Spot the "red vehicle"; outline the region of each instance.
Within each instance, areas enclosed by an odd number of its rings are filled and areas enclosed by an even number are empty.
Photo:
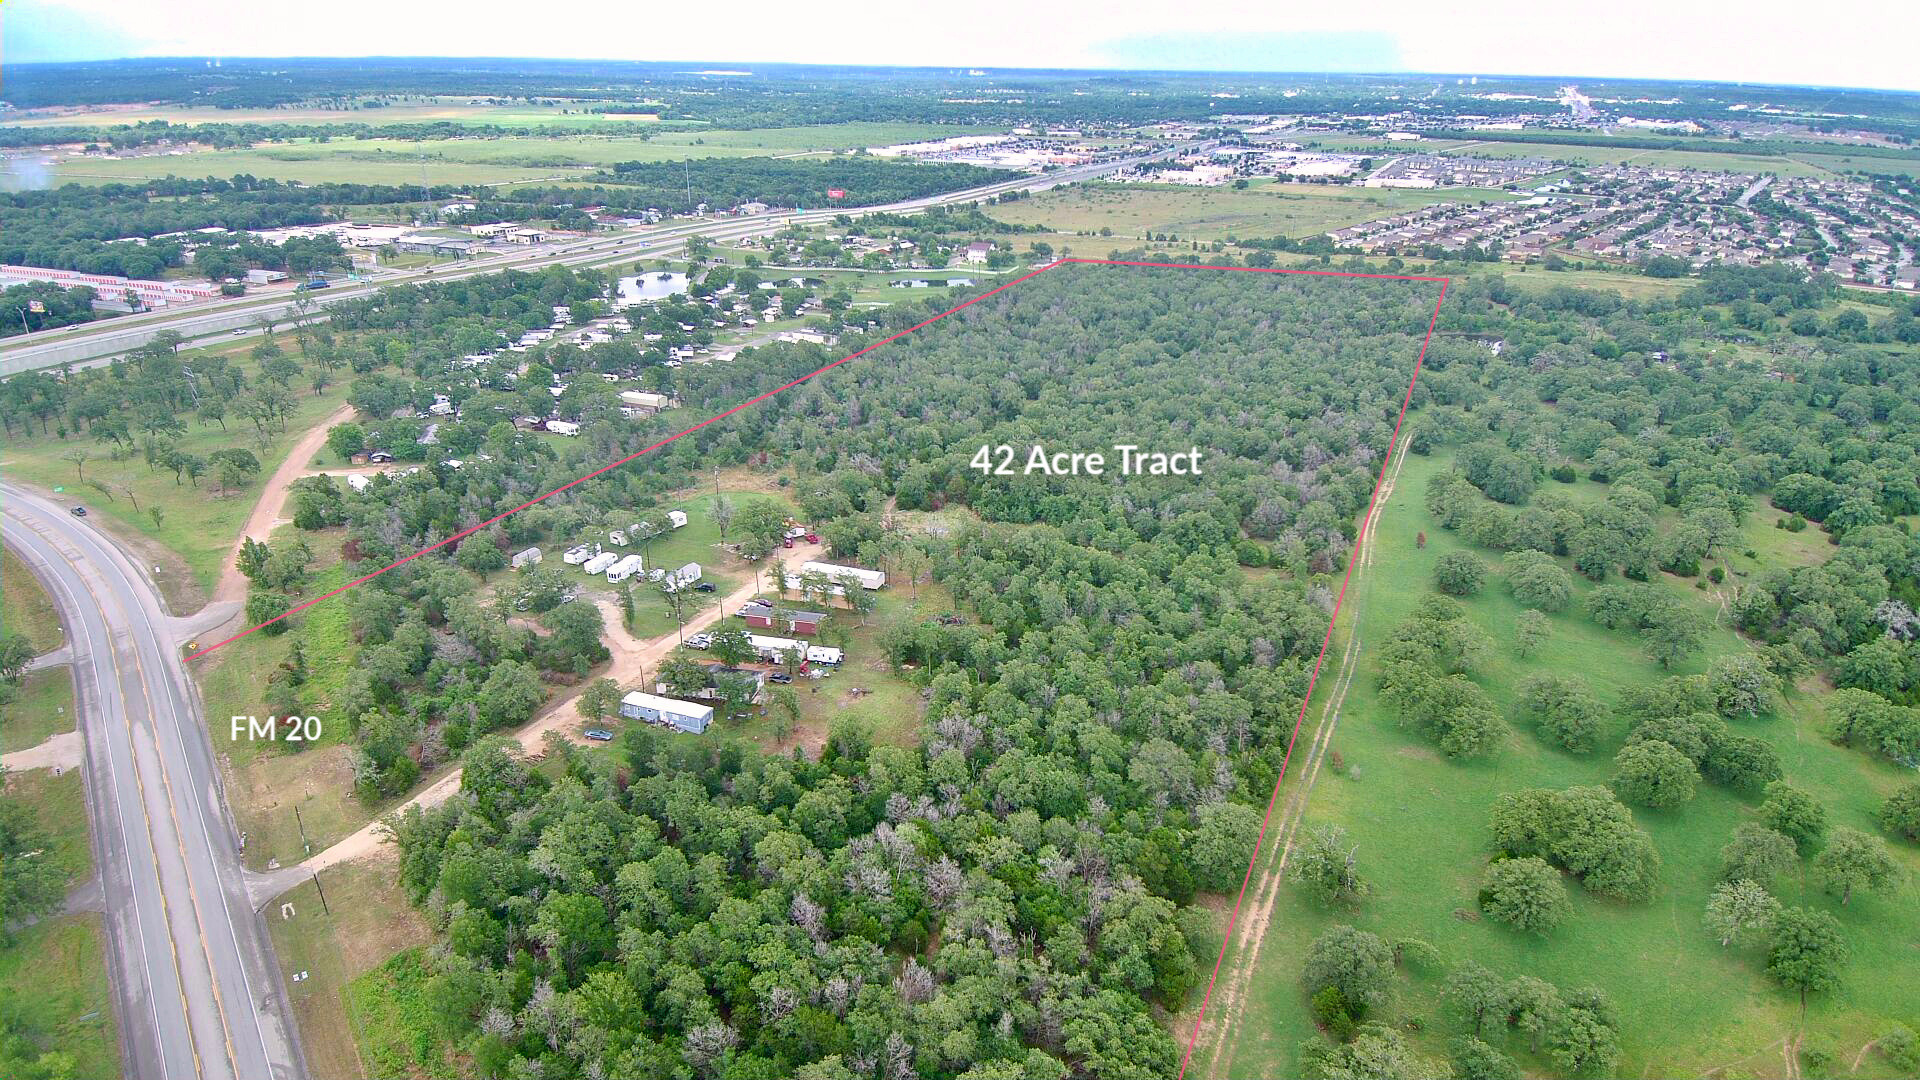
[[[790,538],[782,538],[782,547],[790,549],[794,547],[794,541]]]
[[[820,543],[820,539],[817,534],[809,532],[805,537],[806,541],[810,544],[816,544]]]

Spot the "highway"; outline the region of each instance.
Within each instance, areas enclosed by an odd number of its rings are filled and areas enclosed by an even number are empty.
[[[664,225],[537,246],[529,251],[490,255],[426,272],[391,273],[363,283],[339,285],[309,295],[320,307],[365,296],[384,286],[449,280],[510,269],[536,269],[547,265],[590,266],[666,256],[680,250],[691,236],[725,242],[778,231],[788,226],[826,223],[841,214],[857,217],[871,213],[915,213],[933,206],[973,202],[1011,191],[1037,191],[1102,176],[1203,146],[1184,144],[1152,153],[1094,165],[1076,166],[944,194],[861,208],[833,208],[792,213],[675,221]],[[283,323],[292,319],[293,294],[281,292],[268,299],[256,296],[194,304],[13,337],[0,352],[0,377],[57,365],[89,366],[104,363],[139,346],[163,330],[177,330],[190,341],[252,327],[268,312]]]
[[[93,848],[106,905],[107,949],[127,1077],[163,1080],[298,1080],[306,1074],[264,926],[249,903],[199,700],[181,662],[175,621],[163,610],[154,584],[110,541],[56,503],[0,482],[4,539],[42,580],[65,622],[72,647]]]

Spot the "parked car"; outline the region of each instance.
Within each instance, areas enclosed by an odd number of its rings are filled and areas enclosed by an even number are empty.
[[[243,336],[247,332],[245,328],[234,328],[231,333],[235,336]]]
[[[791,675],[783,672],[773,672],[768,675],[768,680],[775,683],[784,684],[790,683],[794,680]]]
[[[584,733],[585,738],[595,741],[606,742],[610,742],[614,737],[613,733],[605,729],[595,728],[586,730]]]
[[[820,538],[816,533],[808,532],[805,537],[806,541],[810,544],[816,544],[820,543]]]
[[[710,647],[712,640],[711,635],[704,633],[700,633],[688,637],[684,643],[687,647],[704,650]]]
[[[73,516],[80,517],[85,517],[88,513],[87,509],[83,506],[75,506],[71,507],[70,512]]]
[[[790,549],[794,547],[794,543],[792,538],[782,538],[782,546],[785,548]]]
[[[696,584],[694,587],[696,591],[712,593],[716,591],[716,586],[710,582],[703,581]]]

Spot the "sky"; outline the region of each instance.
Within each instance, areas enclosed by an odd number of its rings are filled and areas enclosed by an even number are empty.
[[[976,68],[1015,67],[1557,75],[1827,85],[1920,91],[1920,69],[1911,47],[1920,37],[1920,5],[1887,0],[1834,0],[1786,11],[1785,0],[1750,0],[1742,6],[1699,0],[1617,0],[1579,5],[1516,0],[1375,0],[1360,4],[1300,4],[1182,0],[1147,4],[1130,0],[990,0],[944,4],[895,0],[821,0],[798,4],[738,0],[722,5],[648,3],[643,0],[577,0],[541,5],[482,0],[191,0],[9,0],[0,11],[0,60],[19,62],[127,57],[464,56],[858,64]]]

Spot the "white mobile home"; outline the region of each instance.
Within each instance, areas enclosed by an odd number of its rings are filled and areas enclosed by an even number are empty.
[[[814,561],[807,561],[802,564],[802,573],[819,573],[838,583],[845,584],[852,581],[869,590],[877,590],[886,584],[886,574],[881,571]]]
[[[701,580],[702,576],[702,569],[699,564],[691,562],[665,575],[671,589],[679,589],[688,587]]]
[[[749,641],[764,660],[780,663],[789,652],[797,652],[804,657],[807,643],[795,639],[749,634]]]
[[[607,580],[611,583],[619,583],[640,572],[644,567],[644,561],[642,556],[635,554],[624,557],[608,568],[606,572]]]
[[[559,420],[549,420],[544,424],[547,431],[565,436],[577,436],[580,429],[577,423]]]
[[[584,564],[583,568],[586,573],[596,575],[604,573],[621,558],[614,552],[602,552],[592,558]]]
[[[589,561],[595,553],[587,545],[583,544],[567,550],[563,555],[563,561],[568,565],[581,565]]]
[[[669,726],[686,733],[703,733],[712,721],[713,707],[635,691],[627,693],[621,700],[619,711],[623,717]]]
[[[543,558],[541,550],[537,547],[531,547],[513,555],[511,559],[511,565],[513,569],[518,570],[539,564]]]

